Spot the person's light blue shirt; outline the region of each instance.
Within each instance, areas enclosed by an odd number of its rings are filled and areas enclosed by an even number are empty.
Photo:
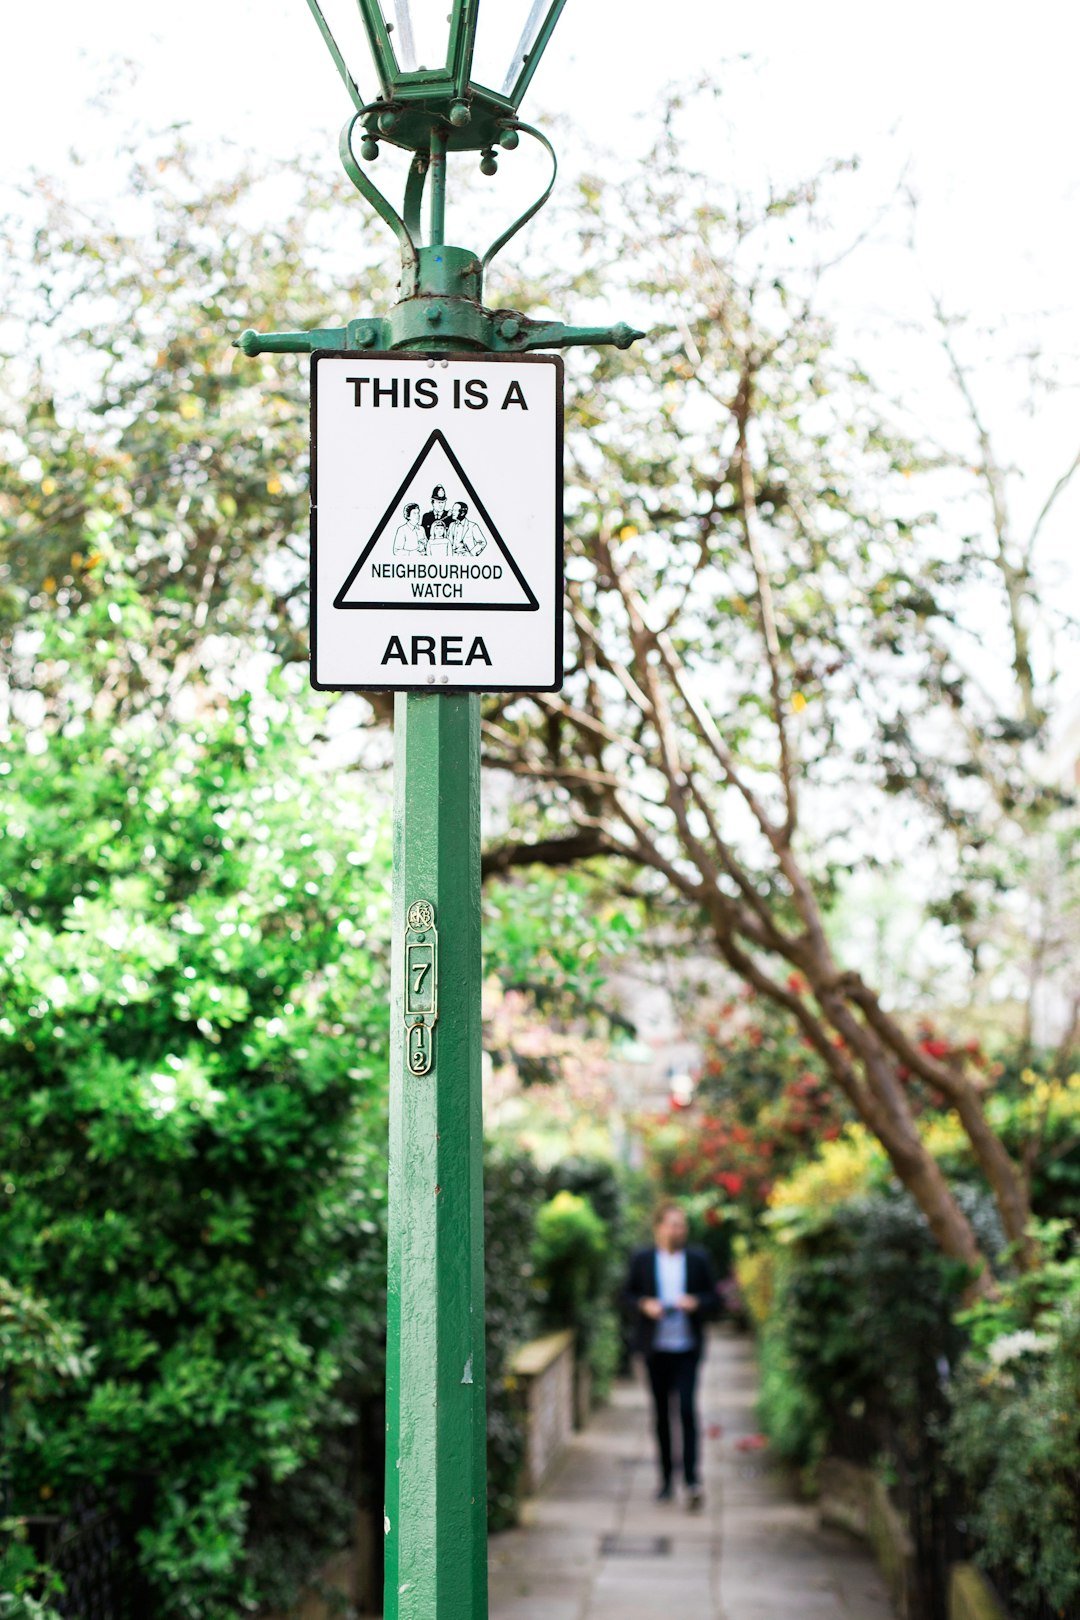
[[[652,1346],[653,1350],[674,1353],[684,1352],[693,1348],[693,1334],[686,1312],[676,1307],[676,1301],[687,1292],[686,1282],[687,1268],[685,1249],[671,1253],[658,1248],[656,1252],[656,1267],[658,1294],[664,1313],[657,1323]]]

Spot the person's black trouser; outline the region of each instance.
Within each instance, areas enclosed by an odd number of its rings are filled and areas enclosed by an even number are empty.
[[[682,1439],[682,1459],[685,1482],[690,1488],[697,1485],[698,1430],[695,1403],[695,1388],[701,1351],[693,1349],[682,1352],[655,1351],[645,1358],[654,1401],[656,1430],[663,1482],[669,1484],[673,1474],[670,1410],[672,1395],[678,1394]]]

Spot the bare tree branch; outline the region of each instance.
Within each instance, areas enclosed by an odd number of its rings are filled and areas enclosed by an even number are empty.
[[[785,839],[789,842],[797,825],[798,811],[794,763],[784,704],[784,687],[780,669],[781,655],[772,590],[767,564],[757,529],[757,506],[748,443],[748,426],[753,406],[754,364],[745,356],[733,411],[737,429],[737,448],[735,460],[741,497],[740,522],[756,579],[759,610],[769,672],[773,713],[780,753],[780,773],[786,811],[784,829]]]
[[[1017,682],[1021,713],[1027,723],[1037,728],[1044,718],[1035,696],[1035,679],[1031,661],[1030,640],[1024,604],[1030,592],[1033,535],[1022,550],[1019,564],[1014,563],[1010,554],[1014,541],[1011,525],[1004,471],[997,462],[991,437],[977,404],[966,367],[961,361],[950,335],[950,323],[940,299],[934,298],[932,307],[940,329],[942,346],[977,439],[980,457],[980,471],[990,499],[996,548],[995,560],[1005,591],[1013,648],[1012,665]],[[1073,474],[1071,468],[1064,481]]]
[[[1029,541],[1029,556],[1033,551],[1044,523],[1052,511],[1058,499],[1066,490],[1080,467],[1080,450],[1076,455],[1068,467],[1057,480],[1045,500],[1032,528]]]
[[[575,865],[585,860],[602,856],[625,855],[625,851],[597,830],[589,829],[573,835],[525,843],[503,845],[484,851],[481,858],[481,873],[483,881],[495,875],[504,875],[512,869],[539,864],[554,868]]]

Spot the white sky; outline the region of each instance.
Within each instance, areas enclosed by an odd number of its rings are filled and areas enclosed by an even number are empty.
[[[726,85],[721,111],[733,134],[702,126],[695,161],[707,168],[709,150],[739,185],[804,178],[830,157],[860,157],[859,176],[837,189],[838,227],[854,236],[889,198],[901,177],[919,196],[916,256],[900,245],[909,220],[901,208],[834,277],[831,308],[852,346],[938,431],[955,439],[956,421],[939,354],[898,331],[900,320],[925,321],[930,290],[973,319],[970,353],[988,361],[984,399],[1004,457],[1024,473],[1018,500],[1032,514],[1080,442],[1080,338],[1075,311],[1080,259],[1080,93],[1080,9],[1055,0],[1032,0],[1022,9],[993,0],[911,0],[887,8],[844,0],[740,6],[681,0],[570,0],[523,110],[534,117],[569,114],[589,139],[624,150],[644,148],[651,136],[648,115],[664,85],[710,72]],[[249,144],[280,160],[298,149],[324,151],[328,172],[336,169],[336,136],[350,106],[303,0],[193,0],[167,5],[138,0],[50,0],[21,6],[4,20],[9,74],[0,107],[0,186],[37,169],[60,170],[71,147],[101,155],[111,137],[141,120],[156,128],[187,119],[198,137]],[[1022,380],[1001,363],[1028,340],[1043,346],[1066,385],[1033,415],[1026,411]],[[1047,536],[1060,575],[1071,565],[1080,518],[1080,489]],[[85,104],[109,83],[108,125]],[[72,179],[89,188],[102,172],[92,161]],[[515,186],[505,173],[517,155],[493,184],[507,201]],[[109,65],[122,57],[135,66],[117,77]],[[555,134],[570,169],[576,154]],[[374,88],[362,64],[361,89]],[[328,0],[329,14],[350,0]]]

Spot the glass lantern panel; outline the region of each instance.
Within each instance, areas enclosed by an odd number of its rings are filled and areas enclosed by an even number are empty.
[[[510,99],[527,56],[533,47],[551,8],[553,0],[480,0],[471,77],[474,82]]]
[[[380,6],[400,71],[408,73],[421,71],[442,72],[448,65],[452,0],[380,0]]]
[[[371,53],[367,36],[356,0],[318,0],[319,9],[349,71],[359,86],[365,87],[369,84],[371,71]]]

